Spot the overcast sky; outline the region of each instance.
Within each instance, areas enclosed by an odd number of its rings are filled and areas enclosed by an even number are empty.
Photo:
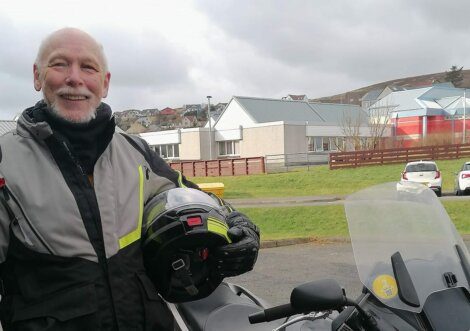
[[[33,104],[43,96],[32,88],[32,66],[40,41],[52,31],[67,26],[80,28],[92,34],[104,47],[112,74],[110,91],[106,101],[115,110],[174,107],[190,103],[204,103],[208,94],[213,96],[212,102],[228,102],[233,95],[278,98],[291,94],[306,94],[310,98],[332,95],[387,80],[448,70],[454,64],[469,69],[470,53],[470,1],[466,0],[395,0],[391,1],[369,0],[340,1],[320,0],[200,0],[157,1],[153,0],[115,1],[82,0],[78,1],[56,0],[0,0],[0,119],[11,119],[25,108]]]

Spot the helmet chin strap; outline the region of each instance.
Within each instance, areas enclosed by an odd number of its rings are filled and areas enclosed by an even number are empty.
[[[173,267],[175,277],[179,279],[182,282],[183,286],[189,295],[194,296],[198,294],[199,292],[196,286],[195,286],[191,276],[189,272],[189,266],[187,269],[186,264],[182,258],[179,258],[172,262],[172,269]]]

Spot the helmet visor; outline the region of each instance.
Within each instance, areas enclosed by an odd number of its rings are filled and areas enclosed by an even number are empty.
[[[216,209],[220,209],[221,207],[216,201],[207,194],[199,190],[188,188],[174,188],[157,195],[148,202],[144,210],[144,225],[147,229],[159,216],[177,208],[193,205],[201,205]]]

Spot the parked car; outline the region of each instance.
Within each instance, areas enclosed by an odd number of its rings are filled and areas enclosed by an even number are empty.
[[[437,165],[434,161],[416,161],[414,162],[410,162],[406,165],[404,170],[401,175],[401,183],[408,182],[415,182],[420,183],[429,187],[435,192],[437,196],[442,196],[442,177]]]
[[[464,195],[470,191],[470,162],[465,162],[462,166],[461,170],[457,173],[456,174],[455,183],[454,187],[456,195]]]

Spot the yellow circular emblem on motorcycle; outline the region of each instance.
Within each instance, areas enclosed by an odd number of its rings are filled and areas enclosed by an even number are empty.
[[[397,284],[395,278],[389,275],[379,275],[374,279],[372,286],[373,291],[376,296],[382,299],[391,299],[395,297],[398,293],[398,289]]]

